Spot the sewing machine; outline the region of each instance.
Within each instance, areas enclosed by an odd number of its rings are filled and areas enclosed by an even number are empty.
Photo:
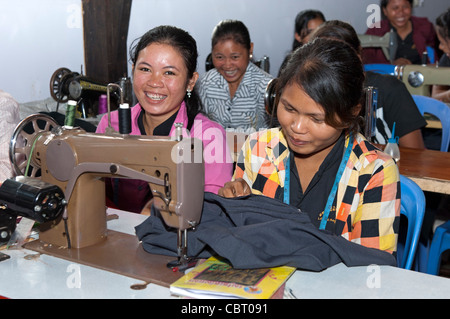
[[[149,282],[154,281],[164,284],[174,279],[171,270],[163,275],[163,279],[155,279],[155,273],[161,274],[161,265],[169,263],[173,257],[152,255],[145,252],[140,248],[136,237],[107,230],[104,177],[139,179],[148,182],[153,194],[153,205],[160,214],[167,226],[178,229],[178,260],[175,264],[185,264],[189,261],[186,238],[188,231],[199,223],[203,204],[204,184],[204,171],[202,142],[194,138],[182,138],[181,128],[178,124],[176,138],[162,137],[138,136],[123,134],[113,131],[103,134],[86,133],[83,129],[56,126],[51,117],[39,113],[24,119],[17,127],[11,140],[10,151],[10,158],[16,174],[23,174],[25,169],[23,162],[27,163],[29,175],[63,189],[66,203],[63,214],[54,220],[42,224],[40,228],[39,239],[27,244],[25,248],[132,276]],[[24,133],[23,128],[30,123],[35,130],[33,134]]]
[[[363,34],[358,34],[358,37],[361,43],[362,48],[374,47],[381,48],[387,60],[388,60],[392,63],[395,59],[395,57],[398,45],[397,42],[397,37],[394,31],[391,28],[391,31],[382,36],[367,35]]]
[[[405,84],[409,92],[414,95],[419,95],[430,96],[431,90],[431,85],[446,85],[450,86],[450,67],[438,67],[431,65],[405,65],[401,66],[396,66],[396,74],[398,78]]]
[[[58,68],[52,75],[50,81],[50,93],[54,100],[58,102],[57,110],[58,112],[59,103],[65,103],[69,100],[75,100],[79,106],[79,111],[82,118],[92,117],[98,115],[98,102],[100,95],[107,93],[107,89],[108,83],[104,83],[91,78],[77,72],[74,72],[67,68]],[[121,96],[115,92],[111,95],[113,102],[111,105],[112,109],[116,109],[120,97],[128,103],[132,103],[133,98],[130,78],[126,77],[119,78],[118,84],[122,89],[123,92]]]

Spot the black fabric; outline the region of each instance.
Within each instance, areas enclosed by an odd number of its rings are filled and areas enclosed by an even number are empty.
[[[200,223],[195,231],[188,231],[188,256],[193,257],[207,258],[213,255],[219,255],[229,260],[233,267],[240,269],[271,267],[287,265],[306,270],[320,271],[341,262],[348,266],[363,266],[373,264],[396,266],[395,257],[386,252],[361,246],[329,232],[320,230],[313,226],[307,214],[301,212],[296,208],[265,196],[252,195],[231,199],[221,197],[212,193],[205,193],[204,206]],[[144,250],[150,253],[176,256],[176,247],[177,239],[176,230],[167,228],[157,212],[152,208],[152,215],[141,224],[136,227],[136,233],[143,246]]]

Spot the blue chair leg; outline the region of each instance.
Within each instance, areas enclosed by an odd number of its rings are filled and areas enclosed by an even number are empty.
[[[419,242],[419,243],[416,254],[415,263],[415,270],[420,272],[425,273],[427,272],[428,256],[429,252],[429,248],[431,243],[429,242],[426,244]]]
[[[437,227],[430,247],[428,256],[427,273],[434,275],[438,275],[440,267],[442,253],[450,248],[450,221],[449,221],[438,227]]]

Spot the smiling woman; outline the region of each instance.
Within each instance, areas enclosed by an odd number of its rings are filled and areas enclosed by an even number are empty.
[[[397,37],[398,44],[395,59],[392,64],[398,65],[413,64],[421,64],[423,54],[428,46],[435,48],[436,34],[432,23],[426,18],[412,16],[412,10],[413,0],[381,0],[381,5],[382,11],[386,19],[382,20],[379,27],[371,26],[365,33],[369,35],[382,36],[393,29]],[[381,63],[390,64],[382,52],[381,48],[365,48],[363,51],[363,60],[365,64],[372,63]]]
[[[224,128],[257,129],[268,127],[269,119],[264,106],[264,97],[265,89],[272,76],[263,71],[251,62],[253,47],[247,27],[241,21],[233,20],[223,20],[214,28],[212,36],[212,59],[214,68],[206,73],[200,80],[199,94],[205,107],[205,111],[210,118],[221,124]]]
[[[143,119],[143,123],[145,130],[149,135],[153,135],[154,129],[178,111],[180,107],[180,103],[184,98],[187,91],[191,93],[198,78],[198,73],[195,71],[189,79],[188,75],[188,71],[180,54],[175,48],[167,44],[152,43],[141,51],[133,68],[133,88],[137,98],[145,112]]]
[[[225,131],[220,125],[208,119],[202,112],[202,105],[194,88],[199,75],[196,71],[198,53],[195,40],[185,31],[172,26],[159,26],[149,31],[141,37],[136,45],[131,48],[131,58],[133,65],[133,89],[139,103],[131,108],[132,135],[146,135],[171,136],[175,134],[175,123],[182,123],[185,133],[193,137],[201,139],[205,150],[215,149],[215,154],[204,151],[205,173],[205,191],[217,193],[218,189],[231,178],[232,168],[231,156],[225,142]],[[120,179],[114,179],[107,182],[107,196],[114,205],[120,209],[140,213],[151,199],[151,193],[147,183],[140,181]],[[109,121],[106,114],[101,120],[97,128],[97,133],[104,133]],[[111,114],[111,125],[117,130],[119,125],[118,112],[114,110]],[[209,134],[212,130],[216,134]],[[221,155],[219,159],[217,154]]]

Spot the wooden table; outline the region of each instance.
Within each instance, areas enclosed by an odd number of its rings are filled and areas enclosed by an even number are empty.
[[[450,153],[431,150],[422,150],[400,147],[400,153],[401,157],[398,164],[400,173],[401,174],[410,178],[420,186],[421,190],[446,194],[450,194]]]

